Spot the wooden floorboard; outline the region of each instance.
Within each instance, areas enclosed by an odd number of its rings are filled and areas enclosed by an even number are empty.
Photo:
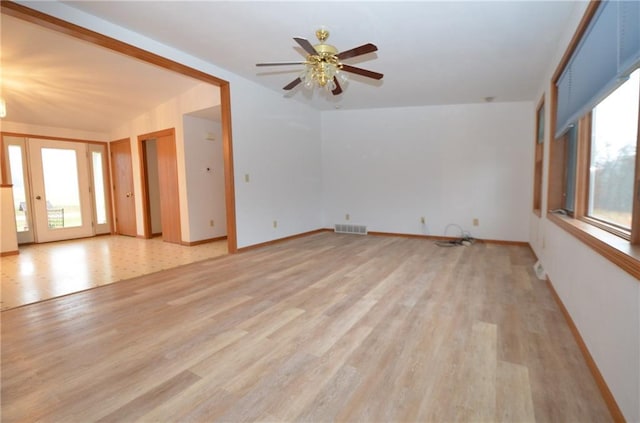
[[[477,243],[469,247],[440,247],[425,239],[321,233],[214,260],[205,261],[2,312],[2,338],[1,409],[3,422],[272,421],[525,422],[529,421],[596,422],[611,421],[610,415],[568,327],[545,283],[536,279],[532,269],[534,258],[528,247]]]

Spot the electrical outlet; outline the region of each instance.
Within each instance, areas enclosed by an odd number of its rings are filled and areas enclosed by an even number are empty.
[[[426,223],[426,219],[424,216],[420,218],[420,220],[421,224],[425,224]]]
[[[209,222],[209,226],[212,227],[214,227],[214,220],[210,220]]]
[[[345,220],[348,220],[346,221],[350,220],[350,214],[348,213],[346,214],[345,215]]]
[[[278,224],[277,220],[274,220],[273,223],[273,228],[277,228]]]
[[[474,218],[473,221],[473,226],[479,226],[479,220],[478,218]]]

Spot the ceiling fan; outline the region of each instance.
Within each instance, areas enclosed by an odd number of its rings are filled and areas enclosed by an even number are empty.
[[[342,60],[347,59],[377,51],[375,44],[368,43],[352,49],[340,52],[333,46],[324,42],[329,38],[329,33],[326,29],[322,28],[316,31],[316,36],[320,43],[314,46],[306,39],[298,37],[293,38],[303,49],[307,54],[305,61],[291,62],[256,63],[258,67],[266,66],[305,65],[305,69],[301,75],[282,88],[289,91],[302,82],[306,87],[311,88],[316,84],[329,90],[332,94],[337,95],[343,92],[340,83],[346,82],[345,72],[356,74],[378,80],[382,79],[383,74],[342,63]]]

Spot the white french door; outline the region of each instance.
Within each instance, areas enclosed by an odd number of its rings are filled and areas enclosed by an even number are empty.
[[[46,242],[92,236],[94,232],[92,225],[92,217],[93,211],[91,202],[90,181],[88,158],[88,147],[86,143],[81,143],[41,139],[29,139],[28,144],[31,174],[31,202],[36,231],[36,242]]]

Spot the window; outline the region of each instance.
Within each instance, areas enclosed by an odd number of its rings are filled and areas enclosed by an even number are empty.
[[[588,201],[587,216],[630,232],[632,224],[632,217],[638,126],[638,117],[640,101],[640,69],[635,71],[627,81],[596,106],[592,111]]]
[[[637,154],[640,144],[640,15],[640,2],[604,1],[590,3],[570,45],[553,77],[550,103],[551,113],[550,130],[553,138],[550,144],[547,206],[549,219],[634,276],[640,279],[640,250],[635,246],[640,244],[640,161]]]
[[[562,207],[569,215],[574,215],[575,211],[576,177],[578,137],[577,139],[578,132],[576,124],[572,124],[567,132],[564,149],[566,150],[564,168],[565,168],[563,184],[563,192]]]
[[[17,232],[26,232],[30,230],[29,226],[29,221],[27,211],[27,193],[26,188],[25,173],[23,169],[24,160],[23,155],[23,146],[19,145],[8,145],[7,147],[10,172],[13,186],[14,205],[16,221],[16,228]]]
[[[544,96],[540,101],[537,108],[536,117],[535,161],[534,168],[533,211],[539,216],[541,216],[542,202],[542,182],[544,150],[545,117]]]

